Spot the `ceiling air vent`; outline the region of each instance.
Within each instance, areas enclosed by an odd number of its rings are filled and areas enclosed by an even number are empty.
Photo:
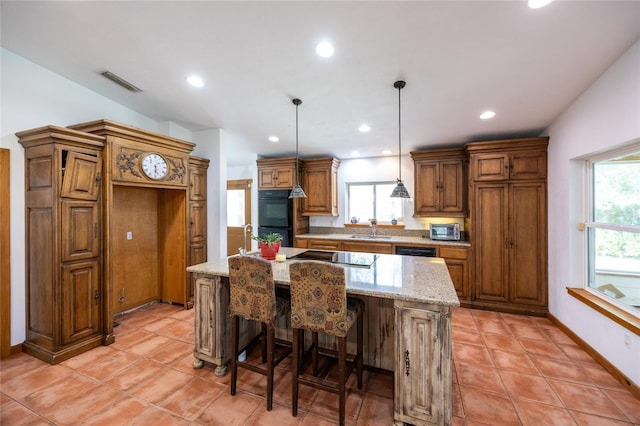
[[[113,73],[109,71],[103,71],[99,73],[106,78],[110,80],[124,88],[134,93],[142,92],[142,89],[139,88]]]

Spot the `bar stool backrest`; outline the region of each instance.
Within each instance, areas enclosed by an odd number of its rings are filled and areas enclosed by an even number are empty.
[[[228,257],[230,292],[230,301],[229,305],[230,315],[237,315],[249,320],[258,321],[271,325],[275,324],[276,310],[276,304],[275,287],[271,263],[256,256],[245,256],[240,255]]]
[[[300,261],[289,264],[291,301],[291,328],[297,328],[344,337],[355,320],[353,312],[347,309],[345,274],[344,268],[330,263],[311,261]]]

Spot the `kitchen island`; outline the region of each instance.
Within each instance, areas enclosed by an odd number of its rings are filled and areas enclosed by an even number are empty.
[[[451,341],[451,307],[460,305],[444,261],[440,258],[431,258],[364,253],[326,252],[282,247],[279,251],[287,256],[286,262],[272,262],[275,284],[284,287],[289,285],[288,265],[301,258],[295,256],[309,256],[345,266],[347,293],[351,296],[359,297],[365,302],[364,363],[369,366],[394,372],[394,419],[397,424],[449,424],[452,410]],[[194,368],[200,368],[206,360],[217,365],[216,374],[225,375],[230,352],[230,322],[228,318],[229,288],[227,258],[188,267],[187,270],[195,275],[195,329]],[[288,320],[278,324],[277,337],[290,340],[291,331]],[[333,349],[335,342],[327,336],[319,345]],[[242,338],[247,342],[257,330],[247,327]],[[348,350],[353,351],[355,336],[349,335]]]

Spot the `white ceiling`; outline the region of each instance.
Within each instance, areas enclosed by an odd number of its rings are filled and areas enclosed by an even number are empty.
[[[289,155],[295,153],[295,108],[290,99],[299,96],[299,140],[301,157],[331,155],[347,159],[355,149],[363,156],[380,156],[383,149],[398,153],[398,94],[392,83],[401,78],[408,83],[402,91],[402,152],[485,139],[539,135],[554,119],[640,36],[640,1],[556,1],[543,9],[529,9],[525,1],[334,2],[94,1],[1,1],[1,41],[3,47],[158,121],[173,121],[191,130],[223,128],[232,142],[230,164],[242,163],[248,150],[263,156]],[[97,73],[107,69],[144,90],[134,95]],[[325,60],[314,53],[315,44],[325,38],[333,42],[336,54]],[[191,73],[198,73],[206,81],[203,90],[188,86],[184,79]],[[495,119],[484,121],[477,117],[487,108],[497,111]],[[364,135],[356,129],[365,122],[373,129]],[[280,136],[280,143],[268,142],[269,135]]]

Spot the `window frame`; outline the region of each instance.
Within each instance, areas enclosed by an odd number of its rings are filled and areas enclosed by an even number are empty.
[[[346,189],[345,193],[346,199],[346,211],[347,209],[346,217],[348,222],[353,215],[351,208],[350,200],[351,198],[351,186],[374,186],[373,213],[372,217],[377,218],[376,206],[378,198],[378,195],[375,186],[380,185],[395,185],[398,183],[395,181],[365,181],[361,182],[346,182]],[[401,212],[399,216],[395,217],[399,220],[404,219],[404,203],[399,203]],[[360,218],[362,223],[363,220],[367,221],[372,218]],[[391,222],[383,221],[378,220],[378,223],[389,223]]]
[[[640,153],[640,141],[636,141],[623,147],[601,152],[584,158],[584,215],[585,219],[584,226],[583,250],[584,262],[584,276],[582,288],[568,290],[570,294],[606,316],[638,334],[640,323],[640,310],[634,308],[613,298],[608,297],[590,286],[591,276],[591,232],[599,229],[625,232],[640,233],[640,226],[614,224],[594,221],[595,208],[594,203],[594,164],[634,153]]]

